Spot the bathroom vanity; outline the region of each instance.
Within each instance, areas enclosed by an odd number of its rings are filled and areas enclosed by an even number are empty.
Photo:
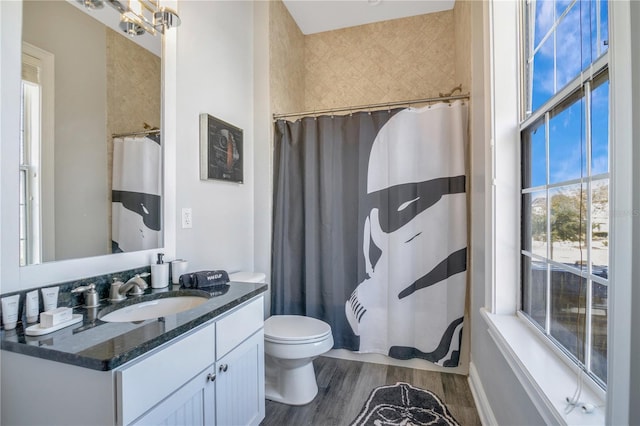
[[[264,371],[263,294],[267,285],[231,282],[227,292],[211,298],[204,303],[187,311],[141,322],[104,322],[85,309],[74,309],[74,313],[84,313],[84,322],[51,334],[37,337],[26,336],[20,327],[14,331],[2,331],[2,424],[127,425],[131,424],[256,425],[264,418]],[[167,297],[161,293],[144,295],[149,299]]]

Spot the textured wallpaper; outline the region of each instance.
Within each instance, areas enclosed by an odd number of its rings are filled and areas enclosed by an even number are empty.
[[[467,94],[470,90],[471,80],[471,14],[471,5],[469,0],[457,0],[454,7],[455,39],[455,71],[456,81],[463,84],[462,92]]]
[[[270,2],[269,14],[270,38],[270,85],[271,109],[274,113],[299,112],[304,108],[304,76],[305,72],[304,63],[304,36],[282,2],[279,0]]]
[[[305,109],[308,110],[397,101],[436,96],[441,92],[448,92],[459,83],[455,77],[455,34],[453,10],[387,21],[305,36]]]
[[[152,126],[159,127],[161,111],[161,63],[160,58],[107,27],[107,122],[108,134],[140,131],[144,130],[143,122]]]
[[[462,82],[464,92],[468,91],[470,80],[470,50],[469,5],[467,1],[457,1],[454,10],[388,21],[303,36],[281,0],[270,1],[270,87],[272,112],[286,113],[432,97],[448,92]]]

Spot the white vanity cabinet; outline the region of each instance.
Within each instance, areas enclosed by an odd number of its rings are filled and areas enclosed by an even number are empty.
[[[2,407],[0,424],[97,425],[215,425],[219,426],[242,425],[258,425],[264,417],[264,374],[263,305],[262,296],[258,296],[143,355],[111,371],[98,371],[3,350],[0,359],[2,366]]]
[[[263,303],[261,297],[226,314],[203,328],[172,344],[167,348],[117,371],[116,376],[117,390],[118,424],[161,425],[258,425],[264,417],[264,366]],[[185,384],[184,377],[192,378]]]

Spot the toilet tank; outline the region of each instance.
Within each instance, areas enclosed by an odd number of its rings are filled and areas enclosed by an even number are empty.
[[[229,275],[231,281],[245,282],[256,283],[266,283],[266,276],[264,273],[256,272],[249,272],[239,271],[241,272],[236,272]]]
[[[260,272],[256,272],[238,271],[240,272],[231,273],[229,276],[230,281],[240,282],[259,283],[267,283],[267,291],[263,294],[264,300],[264,315],[265,319],[269,317],[271,312],[270,305],[271,305],[270,286],[266,281],[266,275]]]

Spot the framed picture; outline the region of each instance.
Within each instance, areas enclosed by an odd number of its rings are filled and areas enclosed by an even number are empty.
[[[243,130],[203,112],[200,116],[200,176],[202,180],[206,180],[215,179],[239,183],[243,183]]]

